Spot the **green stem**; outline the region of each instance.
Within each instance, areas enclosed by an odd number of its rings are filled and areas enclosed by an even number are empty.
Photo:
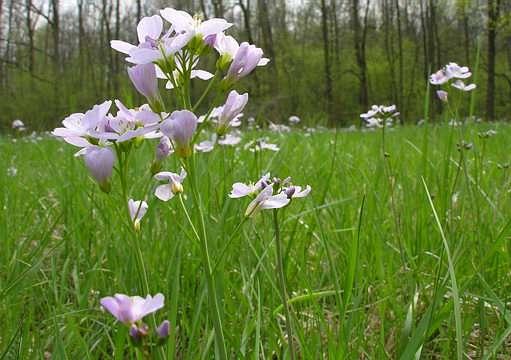
[[[199,216],[199,232],[194,225],[187,211],[184,203],[181,198],[181,204],[191,227],[200,244],[202,260],[205,272],[209,298],[211,316],[213,320],[214,329],[217,346],[219,353],[220,359],[224,360],[228,359],[225,339],[223,329],[221,312],[216,290],[208,244],[206,227],[204,218],[203,207],[200,200],[200,196],[197,191],[197,186],[194,168],[192,159],[192,166],[188,166],[188,173],[190,174],[191,182],[192,197],[195,206],[198,210]]]
[[[283,264],[282,247],[280,235],[280,231],[278,219],[278,210],[274,208],[273,213],[273,220],[274,226],[275,238],[277,257],[277,270],[279,282],[279,287],[281,298],[282,304],[284,308],[285,319],[286,325],[286,329],[291,360],[295,359],[291,321],[290,311],[287,296],[286,283],[286,279]]]

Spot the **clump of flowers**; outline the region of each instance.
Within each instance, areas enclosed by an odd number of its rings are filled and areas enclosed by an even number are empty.
[[[239,43],[231,36],[224,33],[233,25],[223,19],[215,18],[204,21],[199,17],[171,8],[165,8],[157,15],[142,18],[137,27],[138,42],[133,44],[120,40],[111,40],[111,47],[124,55],[128,65],[127,74],[133,86],[146,103],[130,108],[119,100],[107,100],[82,113],[71,114],[62,121],[62,126],[53,130],[52,134],[77,148],[76,156],[82,158],[91,176],[105,193],[117,196],[127,215],[125,220],[131,233],[141,284],[149,290],[149,281],[140,244],[143,234],[141,223],[149,207],[146,201],[131,199],[130,192],[143,190],[132,186],[141,182],[131,182],[133,175],[130,171],[133,154],[146,142],[154,141],[153,159],[146,166],[154,188],[138,198],[151,200],[152,194],[164,203],[176,197],[178,201],[169,202],[169,206],[180,206],[202,252],[203,266],[207,289],[209,317],[214,325],[215,352],[221,360],[229,358],[224,333],[222,311],[215,279],[209,248],[206,223],[212,216],[203,215],[207,209],[200,195],[197,167],[201,152],[213,151],[217,145],[236,146],[242,139],[235,129],[240,127],[244,110],[250,96],[235,89],[238,81],[269,62],[259,47],[245,42]],[[269,179],[269,175],[253,185],[238,184],[231,197],[254,196],[253,200],[246,212],[249,217],[264,209],[276,209],[286,206],[295,198],[307,196],[311,188],[292,185],[291,180]],[[145,298],[117,294],[101,299],[101,305],[121,322],[130,327],[130,336],[136,342],[144,342],[150,332],[149,327],[142,322],[143,318],[163,307],[163,294]],[[246,146],[255,153],[264,149],[279,151],[278,146],[259,139]],[[207,81],[203,92],[196,100],[192,96],[192,80]],[[165,321],[153,331],[162,340],[169,335],[170,323]],[[178,173],[164,170],[169,158],[182,168]],[[201,65],[214,63],[216,68],[211,72],[200,69]],[[197,218],[189,215],[189,208],[193,205],[198,214]],[[179,105],[170,109],[170,99]],[[203,61],[208,57],[216,57],[215,61]],[[192,196],[184,196],[186,180],[186,192]]]
[[[469,79],[472,75],[469,68],[465,66],[460,66],[452,61],[436,72],[430,75],[429,82],[433,85],[443,87],[436,91],[437,97],[444,102],[448,102],[448,85],[464,92],[470,92],[476,88],[476,84],[465,84],[464,80]]]
[[[376,127],[381,128],[392,126],[394,119],[398,117],[400,114],[397,110],[396,105],[392,105],[388,106],[384,105],[372,105],[371,109],[368,110],[368,112],[361,114],[360,117],[364,122],[367,127],[372,128]]]

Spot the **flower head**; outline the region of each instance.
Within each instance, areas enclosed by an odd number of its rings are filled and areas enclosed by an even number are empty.
[[[474,90],[476,88],[476,84],[471,84],[467,85],[461,80],[456,80],[450,85],[462,91],[467,92]]]
[[[177,36],[181,38],[180,42],[186,44],[190,42],[194,37],[198,37],[202,40],[221,33],[233,25],[225,20],[226,19],[214,18],[204,21],[198,16],[193,17],[185,11],[176,10],[172,8],[165,8],[159,12],[163,18],[172,24],[172,28],[176,32]]]
[[[161,124],[160,128],[161,132],[170,138],[173,142],[177,154],[183,157],[187,157],[191,155],[192,150],[191,145],[191,141],[196,130],[198,121],[197,117],[191,112],[187,110],[182,110],[180,111],[175,111]]]
[[[164,320],[158,327],[156,330],[156,332],[157,334],[160,339],[164,339],[168,337],[170,333],[170,323],[168,320]]]
[[[153,297],[148,295],[145,299],[136,295],[131,297],[123,294],[116,294],[112,297],[105,297],[100,300],[102,307],[112,314],[117,320],[127,325],[131,325],[143,319],[147,315],[157,311],[164,306],[164,296],[159,293]]]
[[[184,190],[182,184],[187,175],[186,171],[182,168],[180,174],[178,174],[171,172],[163,172],[157,173],[154,177],[156,180],[168,182],[166,184],[160,185],[156,188],[155,192],[155,196],[159,199],[166,202],[171,199],[177,194],[182,193]]]
[[[173,150],[172,145],[169,138],[166,136],[162,136],[156,148],[155,155],[156,160],[159,162],[163,161],[166,158],[171,154],[172,154]]]
[[[269,184],[256,196],[248,206],[245,212],[245,216],[250,217],[254,216],[258,211],[265,209],[274,209],[281,208],[289,204],[290,200],[286,194],[282,192],[276,195],[273,194],[273,185]]]
[[[436,92],[437,96],[440,100],[444,102],[448,102],[448,93],[446,91],[442,90],[437,90]]]
[[[243,42],[239,47],[236,52],[233,59],[227,72],[227,79],[232,81],[236,81],[246,76],[254,70],[256,66],[258,66],[263,58],[263,53],[262,49],[258,48],[254,45],[250,45],[248,42]],[[266,64],[267,60],[262,62]]]

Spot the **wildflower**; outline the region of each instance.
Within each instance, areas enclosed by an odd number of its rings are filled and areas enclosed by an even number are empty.
[[[128,207],[130,215],[130,217],[133,223],[135,230],[139,231],[140,227],[140,222],[146,213],[148,208],[148,204],[144,201],[134,201],[133,199],[129,199],[128,202]]]
[[[156,74],[156,66],[151,63],[147,64],[140,64],[133,67],[128,68],[128,74],[130,79],[137,90],[141,94],[146,97],[150,104],[153,109],[157,112],[161,112],[163,109],[163,107],[158,88],[158,82]]]
[[[301,122],[301,120],[298,116],[294,115],[293,115],[288,118],[288,122],[293,125],[295,125]]]
[[[276,152],[280,151],[280,148],[275,144],[267,142],[267,139],[263,138],[259,139],[257,139],[249,142],[245,144],[244,149],[247,149],[252,152],[258,152],[264,150],[268,150]]]
[[[229,94],[227,98],[226,102],[222,107],[215,109],[215,114],[212,116],[218,118],[217,134],[224,136],[230,126],[234,126],[235,127],[240,125],[239,118],[243,115],[242,112],[248,101],[248,93],[243,94],[241,95],[233,89]]]
[[[109,178],[111,177],[115,160],[115,155],[111,148],[107,147],[93,146],[85,147],[75,155],[78,156],[83,156],[87,167],[91,175],[98,183],[101,189],[105,192],[109,192],[110,190]]]
[[[164,160],[166,158],[173,152],[172,146],[170,140],[167,136],[162,136],[159,143],[156,148],[155,155],[156,161],[160,162]]]
[[[7,170],[7,175],[11,177],[15,177],[17,175],[18,171],[18,169],[14,166],[10,166]]]
[[[442,85],[449,81],[450,79],[447,75],[445,71],[442,69],[429,76],[431,77],[430,78],[430,83],[433,85]]]
[[[245,212],[245,216],[250,217],[254,216],[258,211],[266,209],[274,209],[281,208],[287,205],[290,201],[290,200],[285,193],[280,193],[276,195],[273,194],[273,185],[269,184],[262,190],[248,206]]]
[[[11,125],[12,129],[16,130],[21,132],[26,130],[25,124],[20,120],[19,119],[15,119],[12,123]]]
[[[179,111],[174,111],[160,126],[160,131],[172,140],[177,154],[183,157],[187,157],[191,155],[192,151],[190,144],[197,127],[198,120],[194,113],[187,110],[183,110]]]
[[[175,173],[169,172],[162,172],[158,173],[153,177],[157,180],[162,181],[167,181],[167,184],[160,185],[156,188],[155,192],[155,196],[161,200],[166,202],[171,199],[177,194],[182,193],[184,190],[182,184],[187,175],[186,171],[182,168],[179,175]]]
[[[127,61],[136,64],[146,64],[163,60],[173,55],[186,45],[183,38],[178,36],[171,37],[169,32],[162,36],[163,28],[163,21],[160,16],[156,15],[149,17],[145,17],[141,19],[137,26],[137,32],[139,44],[135,45],[119,40],[113,40],[110,42],[112,49],[128,55]]]
[[[262,57],[263,53],[261,49],[249,44],[245,42],[239,45],[237,41],[231,36],[220,33],[215,38],[214,46],[220,56],[217,66],[222,70],[231,64],[230,68],[228,70],[228,76],[231,75],[233,80],[237,80],[247,75],[257,66],[264,66],[268,64],[270,60]]]
[[[457,80],[450,85],[462,91],[468,92],[473,90],[476,88],[476,84],[472,84],[466,85],[465,84],[462,80]]]
[[[147,315],[155,312],[164,306],[164,298],[163,294],[159,293],[153,297],[148,295],[145,299],[136,295],[131,297],[123,294],[116,294],[112,297],[105,297],[100,300],[101,306],[105,309],[119,321],[130,326],[142,320]]]
[[[135,343],[139,343],[142,339],[144,337],[148,335],[149,333],[149,327],[145,324],[138,325],[134,324],[133,323],[130,327],[129,334],[131,338]]]
[[[246,42],[242,42],[236,52],[231,63],[227,73],[226,79],[233,81],[237,81],[251,73],[255,68],[257,66],[262,66],[267,64],[269,60],[263,59],[263,50],[257,47]]]
[[[451,62],[445,66],[444,71],[447,77],[450,79],[456,78],[457,79],[465,79],[470,78],[472,74],[467,66],[460,66],[457,64],[453,62]]]
[[[290,132],[291,130],[291,128],[290,127],[283,124],[275,124],[271,122],[270,121],[269,128],[270,130],[274,132],[281,133]]]
[[[255,184],[246,184],[239,182],[233,184],[231,193],[229,195],[230,198],[239,198],[255,194],[262,190],[270,184],[270,175],[271,174],[267,173],[260,178]]]
[[[176,10],[172,8],[165,8],[159,12],[163,18],[172,24],[172,29],[178,34],[177,36],[182,38],[181,42],[187,44],[192,38],[197,37],[204,39],[222,32],[233,25],[225,20],[226,19],[214,18],[202,22],[198,16],[193,17],[185,11]]]
[[[62,123],[64,127],[54,129],[52,132],[53,136],[61,137],[68,143],[75,146],[84,148],[92,145],[91,141],[95,136],[94,131],[100,122],[104,121],[112,103],[111,101],[106,101],[101,104],[94,105],[92,109],[88,110],[85,114],[81,113],[76,113],[72,114],[63,120]]]
[[[440,100],[444,102],[448,102],[448,93],[446,91],[442,90],[437,90],[436,92],[437,96]]]
[[[365,122],[367,127],[370,128],[377,127],[381,128],[392,125],[392,119],[400,115],[397,111],[397,107],[394,105],[387,106],[383,105],[372,105],[371,109],[366,113],[361,114],[360,116]]]

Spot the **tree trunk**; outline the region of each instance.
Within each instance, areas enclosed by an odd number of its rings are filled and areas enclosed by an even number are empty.
[[[136,6],[137,12],[136,11],[137,24],[139,23],[142,17],[142,7],[141,0],[137,0],[136,2]]]
[[[368,91],[367,66],[366,61],[366,45],[367,23],[370,0],[367,1],[364,19],[364,28],[361,27],[359,15],[359,0],[352,0],[351,19],[354,36],[354,42],[356,61],[359,70],[358,75],[360,84],[359,93],[359,103],[361,107],[361,110],[365,111],[369,108]]]
[[[329,10],[326,4],[326,0],[321,0],[321,7],[322,29],[323,44],[324,54],[324,65],[325,87],[325,91],[326,109],[328,118],[328,122],[331,127],[333,125],[332,102],[332,81],[330,59],[329,29],[328,18],[328,14]]]
[[[34,29],[32,23],[32,16],[31,18],[32,10],[32,0],[26,0],[25,4],[26,18],[26,22],[28,41],[28,68],[30,73],[33,74],[34,70],[35,57],[34,46]]]
[[[497,33],[496,28],[499,15],[500,1],[498,0],[487,0],[488,30],[488,45],[487,60],[488,66],[487,83],[486,106],[487,119],[491,121],[495,120],[495,75],[496,53],[496,41]]]
[[[249,43],[253,44],[254,42],[251,29],[250,20],[250,0],[247,0],[246,4],[241,0],[238,3],[238,5],[242,11],[243,15],[244,26],[247,37]]]

